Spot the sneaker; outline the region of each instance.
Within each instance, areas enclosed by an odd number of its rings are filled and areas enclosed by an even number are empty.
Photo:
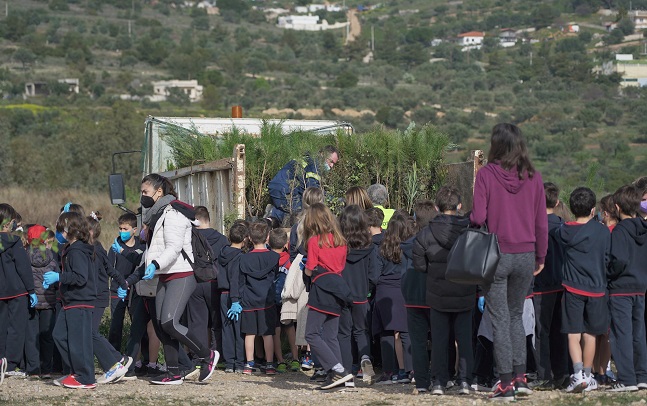
[[[553,385],[556,390],[559,390],[566,389],[570,383],[570,375],[565,375],[560,378],[555,378],[553,381]]]
[[[51,378],[51,374],[47,373],[45,373],[40,375],[40,379],[45,380],[50,380]]]
[[[367,357],[363,357],[360,362],[361,366],[360,370],[362,373],[362,378],[365,383],[371,384],[373,379],[375,375],[374,369],[371,360]],[[358,373],[358,377],[359,379],[359,375]]]
[[[515,402],[515,389],[513,384],[504,388],[499,382],[496,386],[492,394],[488,395],[488,399],[492,401],[507,402]]]
[[[456,387],[458,387],[457,392],[460,395],[468,395],[472,392],[472,388],[471,387],[467,382],[463,381]]]
[[[428,389],[426,388],[414,388],[413,393],[411,394],[416,395],[422,395],[427,393],[428,391]]]
[[[274,365],[274,363],[268,363],[266,364],[265,373],[268,375],[276,375],[277,371],[277,369]]]
[[[322,369],[316,369],[314,373],[310,379],[313,382],[324,382],[328,374],[327,373],[327,372]]]
[[[521,376],[523,377],[514,377],[513,382],[515,390],[515,395],[520,396],[527,396],[531,394],[532,394],[532,390],[528,387],[527,379],[525,375]]]
[[[299,362],[295,360],[294,360],[290,362],[290,370],[293,372],[297,372],[300,370],[301,366]]]
[[[137,377],[146,377],[148,372],[148,368],[147,366],[143,366],[139,365],[141,366],[135,366],[134,371]]]
[[[455,381],[451,380],[450,379],[447,383],[445,388],[448,390],[455,386],[456,385]]]
[[[65,380],[68,376],[69,375],[65,375],[61,377],[52,381],[52,384],[56,386],[62,387],[63,386],[62,381]]]
[[[11,371],[5,372],[5,376],[21,377],[22,378],[26,377],[27,375],[25,371],[18,369],[16,369]]]
[[[227,368],[223,371],[226,373],[233,373],[235,372],[234,368]]]
[[[355,384],[354,379],[352,379],[344,383],[344,386],[350,388],[355,388]]]
[[[354,373],[355,377],[359,379],[363,379],[364,375],[363,371],[361,370],[363,369],[359,369],[355,372]]]
[[[121,362],[117,362],[96,381],[100,384],[105,384],[113,382],[120,378],[128,372],[127,368],[122,365]]]
[[[244,365],[243,370],[243,372],[241,373],[248,375],[259,372],[259,370],[255,365],[253,362],[248,362]]]
[[[178,385],[182,384],[184,380],[181,375],[172,375],[167,372],[160,375],[150,380],[151,384],[164,385]]]
[[[376,385],[390,385],[394,383],[392,379],[392,374],[385,372],[383,372],[380,376],[375,382]]]
[[[393,383],[403,383],[403,384],[412,382],[411,381],[411,380],[408,373],[404,372],[399,372],[397,375],[393,375],[392,378]]]
[[[441,385],[434,385],[431,391],[432,395],[442,396],[445,392],[445,388]]]
[[[489,381],[485,379],[477,377],[476,380],[475,384],[473,384],[473,388],[475,391],[482,392],[492,392],[492,387]]]
[[[130,368],[133,362],[133,358],[128,356],[126,356],[124,355],[120,361],[122,365],[124,365],[125,368],[128,369]]]
[[[164,374],[162,373],[167,371],[162,370],[161,366],[157,364],[154,366],[146,366],[146,377],[151,378],[156,378]]]
[[[587,386],[584,390],[586,392],[587,392],[599,389],[598,388],[598,383],[596,379],[592,374],[588,379]]]
[[[1,358],[0,361],[0,386],[4,381],[4,379],[7,368],[7,359],[5,358]]]
[[[196,365],[198,366],[195,366],[189,370],[185,371],[183,371],[184,380],[193,380],[197,379],[200,375],[201,371],[201,365]]]
[[[570,383],[566,389],[566,392],[571,393],[581,393],[587,387],[588,383],[583,371],[579,371],[581,372],[571,375]]]
[[[282,362],[278,364],[276,368],[276,372],[283,373],[287,372],[287,364],[284,362]]]
[[[314,362],[311,357],[312,356],[307,355],[305,356],[303,356],[301,362],[301,366],[302,370],[311,370],[314,366]]]
[[[213,374],[217,366],[220,355],[218,351],[212,350],[208,359],[204,358],[201,364],[200,372],[198,380],[199,382],[203,382],[209,379]]]
[[[348,381],[353,380],[353,375],[349,371],[345,371],[341,373],[333,372],[331,376],[331,382],[328,384],[324,384],[321,388],[322,390],[326,390],[334,388],[344,384]]]
[[[138,379],[137,375],[134,369],[130,370],[128,370],[121,380],[126,381],[133,381]]]
[[[553,382],[549,380],[539,380],[528,383],[528,385],[532,390],[545,391],[550,391],[555,389]]]
[[[606,391],[613,392],[632,392],[637,391],[639,390],[637,386],[632,385],[630,386],[626,386],[620,382],[616,382]]]
[[[644,390],[647,389],[647,383],[643,382],[637,384],[637,388],[640,390]]]
[[[61,382],[62,386],[67,388],[76,389],[95,389],[96,387],[96,383],[88,384],[83,384],[79,382],[78,381],[75,376],[76,375],[69,375],[66,377]]]

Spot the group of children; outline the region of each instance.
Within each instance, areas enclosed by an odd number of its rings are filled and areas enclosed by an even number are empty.
[[[346,197],[346,205],[336,217],[325,204],[322,190],[308,187],[303,194],[302,211],[291,216],[291,229],[282,228],[276,219],[238,220],[231,226],[226,237],[211,227],[207,208],[195,207],[198,230],[209,243],[217,264],[217,279],[197,284],[181,321],[199,342],[222,354],[224,372],[246,374],[314,370],[311,380],[321,383],[320,390],[355,386],[355,377],[377,385],[415,382],[416,392],[442,395],[449,391],[462,394],[491,389],[497,377],[492,358],[491,325],[481,287],[450,282],[445,277],[449,250],[470,221],[461,212],[461,197],[455,188],[441,187],[433,201],[417,201],[413,215],[396,209],[383,229],[384,209],[374,207],[363,188],[351,188]],[[107,253],[98,241],[101,229],[98,212],[86,217],[82,206],[67,203],[52,230],[40,225],[21,226],[20,216],[9,204],[0,204],[0,256],[2,263],[0,290],[0,332],[0,381],[7,375],[25,375],[51,379],[53,374],[62,375],[53,384],[70,388],[94,388],[96,384],[156,376],[164,372],[158,361],[160,328],[155,305],[157,279],[146,280],[142,258],[147,248],[135,215],[126,213],[119,218],[119,234]],[[537,373],[535,380],[516,383],[516,395],[530,394],[533,389],[564,389],[568,392],[592,391],[603,385],[613,392],[647,389],[647,340],[645,332],[645,297],[647,278],[641,267],[647,260],[646,188],[642,185],[626,185],[597,204],[595,194],[588,188],[575,188],[568,201],[574,220],[568,221],[555,184],[544,184],[550,240],[545,267],[529,289],[524,315],[529,352],[528,368]],[[200,356],[181,346],[177,353],[181,376],[171,381],[152,379],[154,383],[179,384],[200,374]],[[111,320],[107,338],[100,334],[99,327],[109,305]],[[123,338],[125,313],[130,314],[130,333]],[[105,374],[95,380],[94,357]],[[609,372],[611,356],[617,372]],[[376,377],[376,365],[381,364],[382,374]]]

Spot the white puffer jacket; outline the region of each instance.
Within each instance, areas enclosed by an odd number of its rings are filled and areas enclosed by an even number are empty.
[[[193,253],[191,243],[191,231],[192,223],[181,213],[176,210],[169,204],[157,222],[152,236],[151,243],[146,253],[146,263],[147,267],[154,259],[161,268],[156,271],[155,275],[185,272],[192,272],[193,270],[190,263],[185,260],[181,252],[183,248],[193,262]]]

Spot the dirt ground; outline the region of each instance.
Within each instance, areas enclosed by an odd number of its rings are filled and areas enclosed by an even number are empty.
[[[485,393],[458,396],[450,393],[441,397],[428,394],[413,395],[414,385],[402,385],[368,386],[358,383],[356,388],[325,392],[316,390],[316,385],[309,382],[309,376],[302,372],[279,374],[273,377],[228,374],[218,370],[206,385],[188,381],[178,386],[157,386],[141,380],[99,386],[94,390],[72,390],[54,386],[51,382],[12,377],[7,377],[0,389],[0,404],[16,405],[20,403],[26,406],[43,405],[169,405],[177,404],[194,405],[232,404],[241,405],[347,405],[368,405],[372,406],[425,404],[444,405],[488,405]],[[517,402],[526,405],[573,405],[588,404],[598,406],[616,404],[647,405],[647,391],[624,395],[608,394],[601,391],[577,395],[554,392],[538,392]]]

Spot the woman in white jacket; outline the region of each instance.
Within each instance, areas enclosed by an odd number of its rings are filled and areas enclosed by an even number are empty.
[[[183,377],[179,370],[178,355],[180,343],[187,346],[192,352],[202,359],[199,381],[204,381],[210,378],[217,365],[219,353],[201,344],[194,334],[179,322],[187,303],[197,284],[192,267],[188,260],[194,257],[191,243],[192,223],[194,216],[193,208],[176,200],[177,196],[171,181],[157,174],[149,174],[142,180],[141,197],[143,223],[148,226],[147,250],[145,254],[146,268],[143,280],[159,277],[155,303],[156,313],[161,330],[161,340],[163,344],[168,372],[150,381],[155,384],[177,385],[183,383]]]

